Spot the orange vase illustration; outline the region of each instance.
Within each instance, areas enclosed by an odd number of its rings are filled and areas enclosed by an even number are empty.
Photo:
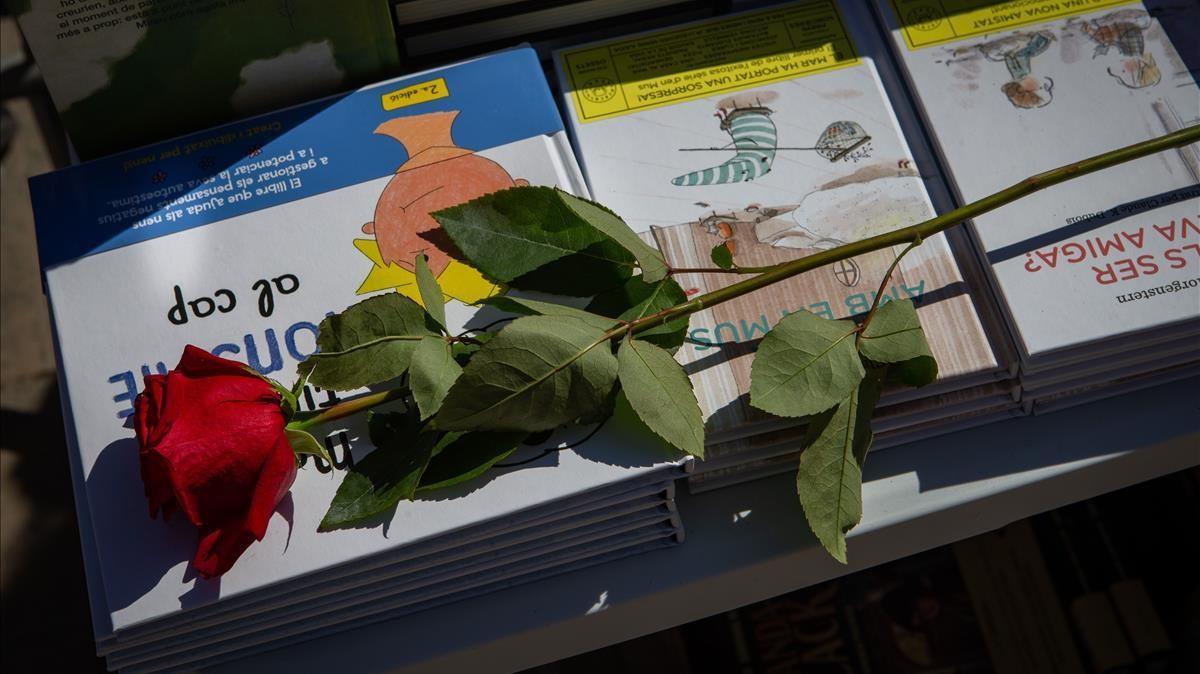
[[[459,111],[445,111],[392,119],[377,126],[375,133],[392,137],[406,148],[409,158],[397,170],[379,197],[372,221],[362,226],[363,233],[373,235],[374,239],[356,239],[355,244],[375,265],[357,293],[362,294],[391,288],[420,301],[415,285],[414,260],[418,254],[425,253],[430,268],[447,296],[470,304],[495,293],[495,286],[472,268],[455,257],[457,251],[431,214],[493,192],[529,183],[521,179],[514,180],[501,165],[455,144],[451,130]]]

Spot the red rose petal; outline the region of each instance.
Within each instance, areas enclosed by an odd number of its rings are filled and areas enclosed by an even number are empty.
[[[140,452],[140,458],[141,476],[143,481],[144,491],[148,501],[149,513],[153,519],[161,509],[165,520],[174,509],[175,501],[174,491],[167,468],[160,457],[152,452]]]
[[[201,533],[194,563],[197,572],[209,578],[224,573],[255,539],[262,539],[274,509],[293,483],[296,473],[295,457],[286,437],[284,415],[280,408],[280,395],[272,385],[239,363],[221,358],[189,345],[176,368],[165,375],[147,376],[144,391],[135,402],[135,430],[139,444],[143,482],[152,517],[161,510],[166,517],[178,506]]]
[[[221,575],[228,571],[241,555],[255,539],[243,526],[222,528],[202,528],[193,566],[197,573],[204,578],[213,578]]]

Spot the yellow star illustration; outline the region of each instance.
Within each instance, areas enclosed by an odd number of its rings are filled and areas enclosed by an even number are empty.
[[[388,289],[393,289],[421,304],[414,273],[398,265],[384,263],[375,239],[355,239],[352,244],[372,262],[373,266],[355,294],[361,295]],[[454,299],[467,304],[474,304],[498,292],[498,287],[483,277],[476,269],[456,260],[452,260],[437,278],[444,295],[444,300]]]

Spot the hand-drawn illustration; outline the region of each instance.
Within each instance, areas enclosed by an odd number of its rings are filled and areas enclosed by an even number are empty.
[[[764,105],[777,97],[776,93],[767,91],[729,97],[718,102],[716,116],[720,121],[719,128],[729,134],[732,140],[726,146],[709,148],[687,148],[682,151],[717,151],[735,149],[736,153],[733,157],[716,166],[684,174],[673,179],[672,184],[679,186],[690,186],[734,183],[753,180],[770,172],[776,155],[777,128],[770,118],[774,111]]]
[[[655,238],[670,260],[672,256],[669,230],[684,228],[692,231],[692,237],[702,237],[701,249],[722,243],[734,254],[739,264],[750,265],[772,264],[808,255],[895,229],[922,219],[929,212],[919,175],[907,159],[894,162],[877,162],[825,183],[805,195],[798,203],[770,205],[752,203],[742,208],[711,212],[688,224],[655,229]],[[856,287],[864,274],[852,259],[848,264],[809,274],[810,283],[817,275],[829,274],[843,286]],[[881,276],[885,267],[880,267],[870,276]]]
[[[730,251],[733,265],[745,268],[764,267],[814,255],[838,245],[922,221],[933,214],[921,178],[892,116],[875,68],[866,62],[861,65],[647,109],[575,127],[595,197],[613,207],[647,242],[658,246],[685,295],[691,299],[745,279],[740,274],[688,271],[714,268],[713,249]],[[940,237],[914,250],[898,264],[886,285],[882,282],[902,247],[883,249],[785,280],[768,292],[736,298],[692,314],[687,341],[676,354],[689,373],[711,437],[737,436],[753,425],[774,423],[748,403],[750,368],[757,341],[786,315],[805,310],[824,317],[841,318],[866,312],[884,284],[880,301],[922,298],[921,321],[944,326],[931,345],[947,372],[974,372],[993,359],[954,258]],[[721,165],[743,150],[771,150],[771,172],[721,184]],[[750,108],[770,108],[771,147],[739,140],[729,129],[718,131],[721,121],[731,128]],[[972,64],[1005,72],[972,49]],[[983,103],[1000,104],[992,90]],[[726,178],[743,177],[732,168],[726,168]]]
[[[1152,54],[1146,51],[1144,31],[1150,27],[1151,19],[1146,12],[1139,10],[1122,10],[1082,22],[1081,30],[1096,44],[1092,59],[1103,57],[1115,62],[1107,67],[1107,73],[1125,87],[1136,89],[1156,85],[1161,79],[1161,73]]]
[[[1152,44],[1162,47],[1164,36],[1161,28],[1148,12],[1141,9],[1127,8],[1092,17],[1074,18],[1045,25],[1034,31],[1017,31],[994,39],[944,49],[945,58],[937,60],[952,68],[952,75],[958,82],[951,86],[960,91],[975,91],[982,72],[980,65],[983,61],[1004,62],[1009,79],[1000,88],[1013,106],[1026,109],[1046,107],[1052,100],[1055,81],[1047,72],[1062,76],[1070,81],[1073,94],[1091,90],[1083,83],[1092,79],[1075,66],[1095,62],[1124,88],[1143,89],[1157,84],[1164,78],[1154,53],[1163,53],[1150,48]],[[1172,66],[1187,71],[1172,50],[1167,50],[1166,55]],[[1057,59],[1037,58],[1049,50],[1053,43],[1059,43]]]
[[[877,159],[862,167],[835,173],[794,202],[750,203],[740,207],[713,208],[705,202],[695,203],[706,211],[691,222],[650,228],[652,238],[670,265],[679,268],[703,266],[714,246],[725,245],[733,254],[735,263],[746,268],[778,264],[923,220],[931,213],[920,177],[908,158]],[[782,282],[766,295],[737,298],[695,315],[695,349],[690,357],[708,362],[717,345],[752,341],[783,315],[802,309],[839,317],[866,311],[899,249],[883,249]],[[911,256],[894,272],[883,299],[915,298],[956,279],[952,259]],[[733,346],[721,354],[721,367],[709,366],[699,370],[705,396],[732,383],[737,396],[749,390],[749,350]],[[679,275],[680,284],[699,293],[715,291],[739,280],[736,275],[693,273]],[[756,412],[739,404],[712,410],[714,430],[756,418]]]
[[[857,161],[868,156],[870,137],[858,123],[851,121],[837,121],[829,125],[812,147],[782,147],[778,145],[777,126],[770,120],[774,111],[763,104],[778,97],[774,92],[762,91],[731,96],[718,102],[716,116],[720,121],[720,128],[731,136],[731,142],[721,147],[680,148],[680,152],[715,152],[736,150],[736,155],[719,165],[687,173],[671,179],[672,184],[686,187],[716,185],[751,181],[770,172],[777,153],[783,151],[813,151],[832,162],[843,160]]]
[[[814,148],[817,154],[831,162],[842,160],[857,162],[870,156],[870,137],[860,124],[852,121],[836,121],[826,127],[818,139]]]
[[[777,247],[799,249],[809,254],[884,233],[921,220],[928,211],[920,179],[915,169],[904,161],[896,163],[881,162],[865,166],[847,175],[822,185],[806,195],[795,208],[791,209],[786,220],[767,221],[756,224],[755,233],[758,241]]]
[[[1020,32],[974,46],[987,60],[1004,63],[1009,75],[1009,81],[1002,85],[1001,90],[1014,107],[1029,109],[1044,107],[1052,101],[1053,79],[1036,76],[1033,71],[1033,59],[1046,51],[1055,39],[1054,35],[1046,30],[1032,33]]]
[[[408,153],[408,158],[397,170],[382,192],[376,205],[374,220],[363,225],[362,231],[374,239],[355,239],[354,244],[375,265],[356,293],[363,294],[392,288],[420,302],[415,283],[414,260],[419,253],[425,253],[430,268],[447,296],[470,304],[495,293],[495,287],[474,269],[453,257],[454,247],[430,214],[489,193],[529,183],[522,179],[514,179],[497,163],[456,145],[452,135],[452,126],[459,113],[455,110],[395,118],[379,125],[373,132],[391,137],[402,144]]]

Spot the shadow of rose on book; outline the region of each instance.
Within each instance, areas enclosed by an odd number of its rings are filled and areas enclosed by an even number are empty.
[[[191,562],[196,549],[197,531],[182,512],[176,512],[167,520],[150,517],[142,485],[137,444],[133,437],[112,442],[102,450],[87,476],[87,492],[100,497],[89,499],[95,540],[106,542],[100,552],[103,570],[120,569],[118,574],[109,573],[103,579],[109,611],[115,612],[129,608],[166,580],[174,578],[180,583],[191,583],[191,588],[179,595],[180,609],[186,609],[210,603],[220,597],[220,579],[206,580],[195,574]],[[290,542],[293,519],[291,498],[285,498],[274,513],[286,520]]]

